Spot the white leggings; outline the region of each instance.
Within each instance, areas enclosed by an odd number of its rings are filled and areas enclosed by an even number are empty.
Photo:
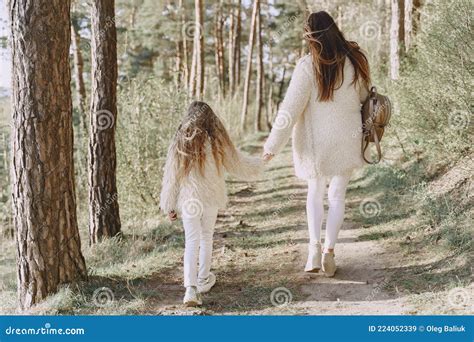
[[[329,207],[326,225],[325,248],[333,249],[336,243],[338,234],[344,218],[346,189],[351,176],[333,176],[330,182],[328,192],[328,201]],[[321,239],[321,230],[324,214],[324,206],[323,202],[326,189],[326,183],[327,181],[325,177],[322,177],[314,179],[308,180],[307,209],[308,228],[309,232],[310,244],[320,243]]]
[[[205,279],[209,276],[211,265],[213,242],[213,234],[218,212],[218,208],[212,207],[205,207],[199,215],[187,216],[183,213],[183,223],[185,234],[184,272],[184,287],[197,286],[197,278]],[[198,258],[199,260],[199,271],[198,268]]]

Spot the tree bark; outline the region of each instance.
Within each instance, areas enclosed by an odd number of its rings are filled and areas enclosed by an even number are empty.
[[[202,99],[204,88],[205,63],[204,60],[204,43],[203,20],[203,0],[195,0],[196,26],[196,33],[195,37],[196,49],[196,95],[198,99]]]
[[[231,0],[229,14],[229,26],[228,49],[228,58],[229,62],[228,66],[229,82],[229,91],[231,95],[235,90],[235,55],[234,57],[235,51],[235,39],[236,35],[235,33],[236,29],[235,20],[235,13],[234,15],[235,10],[233,1]]]
[[[280,104],[283,98],[283,91],[285,83],[286,65],[284,65],[283,68],[282,77],[279,85],[279,89],[277,105],[277,111],[278,109]]]
[[[189,80],[189,73],[188,52],[188,48],[186,32],[185,33],[183,29],[182,32],[182,66],[183,72],[182,81],[186,88],[187,86],[188,88]],[[185,8],[184,10],[183,1],[179,0],[179,7],[181,14],[181,21],[182,27],[185,27],[186,23]]]
[[[215,25],[214,29],[215,33],[215,50],[216,72],[219,83],[220,92],[224,98],[226,95],[226,90],[225,67],[224,53],[223,30],[223,26],[224,24],[222,16],[222,2],[218,2],[217,6],[215,18]]]
[[[12,132],[12,192],[14,221],[17,244],[17,273],[19,302],[20,308],[26,309],[58,290],[59,284],[87,278],[85,262],[81,252],[81,246],[77,222],[74,177],[71,78],[69,63],[69,50],[71,41],[70,18],[70,0],[50,0],[46,2],[17,0],[9,2],[9,11],[11,24],[12,64],[12,113],[14,125]]]
[[[404,11],[405,15],[404,21],[405,29],[404,27],[405,33],[405,50],[407,53],[412,46],[413,44],[413,39],[417,32],[419,24],[420,13],[419,11],[421,4],[421,0],[405,0],[405,7]]]
[[[263,53],[263,48],[261,30],[261,18],[260,1],[258,4],[256,19],[256,38],[257,60],[257,75],[256,104],[255,127],[255,131],[258,132],[262,131],[261,121],[262,121],[263,94],[263,80],[264,76]]]
[[[405,41],[405,0],[398,0],[398,9],[399,23],[398,27],[399,31],[398,35],[399,45],[400,46],[403,46]],[[399,54],[402,51],[399,46]]]
[[[116,181],[116,161],[115,130],[117,119],[116,89],[117,83],[117,54],[114,0],[93,0],[92,5],[91,21],[92,33],[92,72],[91,111],[89,153],[89,221],[90,243],[95,243],[106,237],[112,237],[120,234],[121,228]]]
[[[248,53],[246,72],[244,87],[243,100],[241,115],[241,121],[240,125],[241,131],[244,131],[246,127],[248,106],[248,98],[252,68],[252,57],[255,37],[257,10],[259,8],[259,4],[260,0],[255,0],[254,2],[252,14],[251,25],[249,34]]]
[[[399,16],[399,8],[397,0],[391,0],[391,16],[390,39],[390,76],[392,80],[397,80],[399,77],[399,25],[400,21]]]
[[[235,78],[234,82],[236,86],[240,86],[241,82],[241,35],[242,37],[241,30],[241,0],[237,0],[237,10],[236,19],[237,21],[236,26],[235,39],[234,52]]]
[[[84,64],[80,47],[81,38],[76,26],[75,27],[75,23],[71,23],[71,45],[74,58],[74,74],[76,90],[76,99],[78,103],[80,111],[81,123],[84,132],[87,132],[86,115],[86,103],[87,99],[85,85],[83,75],[83,68]]]
[[[270,43],[269,48],[269,80],[270,80],[268,88],[268,92],[266,116],[266,123],[268,130],[272,130],[273,105],[273,84],[275,81],[275,75],[273,69],[273,57],[272,46]]]

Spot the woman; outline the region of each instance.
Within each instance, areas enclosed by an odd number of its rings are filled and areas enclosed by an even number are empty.
[[[304,271],[317,273],[321,267],[327,277],[333,277],[336,270],[334,255],[334,249],[338,234],[344,218],[346,189],[353,170],[362,166],[364,162],[359,148],[362,137],[360,106],[367,96],[370,83],[369,67],[367,59],[357,44],[346,40],[331,16],[325,11],[310,14],[305,25],[305,38],[309,46],[310,54],[302,58],[297,64],[284,100],[280,108],[270,135],[264,146],[264,160],[268,161],[282,150],[293,131],[293,156],[296,175],[308,181],[307,214],[309,234],[308,260]],[[325,247],[322,254],[321,241],[321,229],[324,213],[323,201],[326,189],[326,181],[329,180],[328,199],[329,207],[326,225]]]

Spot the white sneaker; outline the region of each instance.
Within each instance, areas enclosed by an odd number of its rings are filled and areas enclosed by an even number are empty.
[[[202,305],[202,300],[200,295],[195,286],[190,286],[185,288],[187,289],[186,290],[185,295],[183,300],[183,304],[188,307],[193,307]]]
[[[321,250],[321,246],[320,242],[315,244],[309,244],[308,247],[308,257],[307,262],[305,268],[305,272],[318,273],[321,268],[321,257],[322,259]]]
[[[214,273],[210,272],[208,277],[206,278],[208,279],[198,279],[198,284],[197,289],[199,293],[205,293],[209,291],[215,285],[216,281],[216,277]]]
[[[334,258],[335,256],[334,252],[330,252],[326,253],[323,253],[323,256],[322,267],[326,277],[333,277],[335,274],[337,268],[336,265]]]

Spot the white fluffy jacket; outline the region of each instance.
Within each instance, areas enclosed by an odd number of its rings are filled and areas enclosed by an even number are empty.
[[[225,208],[227,201],[227,196],[225,184],[225,171],[239,179],[248,181],[256,179],[263,172],[263,163],[260,157],[250,157],[237,150],[237,154],[231,152],[226,154],[227,162],[227,168],[218,172],[217,166],[213,157],[210,144],[206,148],[206,158],[203,175],[196,166],[191,170],[189,175],[183,179],[179,184],[177,180],[178,166],[173,151],[169,150],[164,170],[162,189],[160,199],[160,206],[163,212],[168,213],[172,211],[185,212],[191,216],[200,213],[204,207],[212,207]]]
[[[300,59],[295,69],[288,89],[277,115],[270,135],[264,146],[264,151],[269,153],[278,154],[286,144],[292,132],[292,143],[295,172],[298,177],[304,179],[312,179],[322,176],[349,175],[353,169],[360,167],[364,164],[361,152],[362,127],[360,109],[360,105],[367,96],[367,90],[363,87],[355,86],[351,84],[354,74],[354,69],[350,60],[346,58],[344,69],[344,80],[342,86],[334,91],[334,97],[332,101],[322,102],[318,100],[318,90],[312,66],[312,56],[308,55]]]

